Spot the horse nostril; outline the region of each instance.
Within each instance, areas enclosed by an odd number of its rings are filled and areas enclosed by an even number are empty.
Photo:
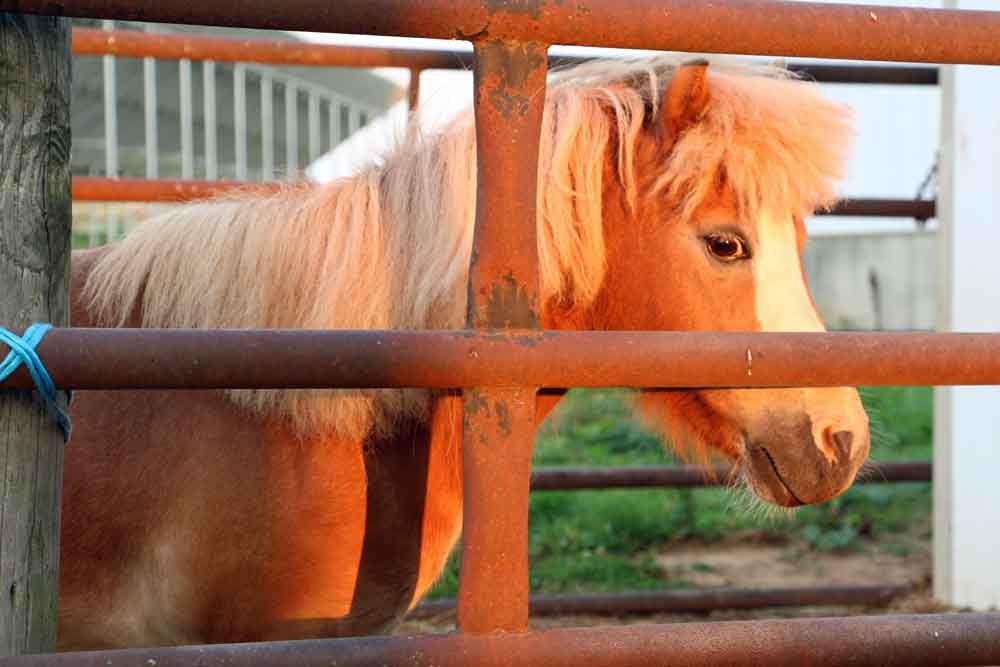
[[[848,461],[851,457],[851,451],[853,440],[853,432],[841,430],[828,435],[828,442],[833,450],[838,461]]]

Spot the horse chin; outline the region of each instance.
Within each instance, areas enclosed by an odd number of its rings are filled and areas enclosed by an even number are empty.
[[[741,463],[744,478],[751,491],[759,498],[764,501],[781,507],[792,508],[806,504],[797,497],[782,478],[770,454],[763,447],[756,447],[745,441],[744,453]]]

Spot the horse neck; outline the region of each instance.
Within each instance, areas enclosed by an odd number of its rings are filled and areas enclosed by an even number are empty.
[[[462,121],[423,142],[408,138],[386,159],[384,166],[374,167],[348,180],[336,196],[347,197],[349,206],[361,206],[366,209],[351,216],[362,220],[365,230],[348,246],[356,247],[368,243],[379,247],[357,269],[361,274],[359,281],[378,288],[389,314],[382,326],[395,329],[457,328],[463,326],[466,300],[465,289],[475,216],[475,146],[471,129]],[[372,183],[377,190],[377,202],[354,198],[352,182]]]

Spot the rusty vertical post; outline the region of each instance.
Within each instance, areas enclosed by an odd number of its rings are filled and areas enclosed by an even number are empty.
[[[419,102],[420,88],[420,78],[424,68],[412,67],[409,69],[410,75],[408,90],[408,109],[411,113],[417,110]]]
[[[469,280],[467,325],[471,328],[502,330],[506,335],[538,327],[538,278],[536,225],[537,166],[547,67],[547,44],[488,40],[475,42],[475,102],[478,167],[476,223]],[[524,631],[528,625],[527,517],[536,387],[465,390],[463,423],[464,531],[458,614],[459,627],[465,632]]]
[[[0,94],[0,326],[18,330],[36,321],[66,326],[69,315],[68,291],[71,225],[70,173],[70,20],[0,12],[0,66],[3,72]],[[28,391],[0,391],[0,636],[0,656],[55,650],[59,564],[59,528],[64,436],[40,399]],[[8,354],[5,346],[0,346],[0,361]]]

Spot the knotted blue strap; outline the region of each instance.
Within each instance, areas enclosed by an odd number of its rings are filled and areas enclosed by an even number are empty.
[[[72,430],[71,418],[58,404],[56,388],[48,372],[35,350],[37,346],[52,327],[47,324],[36,323],[30,326],[21,337],[0,326],[0,342],[8,346],[10,351],[0,364],[0,383],[7,379],[21,364],[25,365],[35,384],[37,389],[62,430],[66,441],[68,441]]]

